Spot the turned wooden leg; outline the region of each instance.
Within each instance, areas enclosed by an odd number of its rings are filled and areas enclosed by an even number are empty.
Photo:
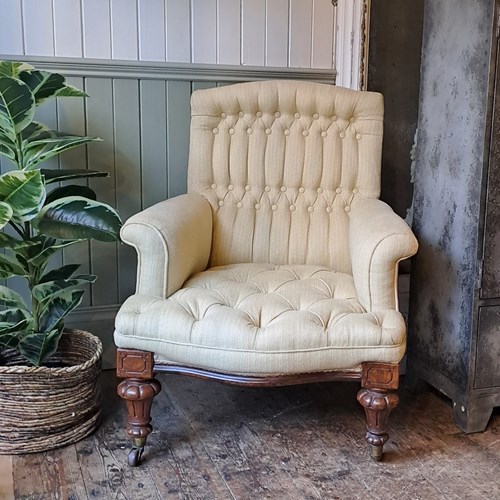
[[[397,389],[399,384],[399,365],[380,363],[364,363],[362,375],[362,388],[358,393],[357,398],[359,402],[364,408],[366,416],[366,439],[370,448],[370,457],[379,462],[383,455],[383,445],[387,442],[389,435],[387,431],[389,414],[397,405],[399,401],[397,394],[393,390]]]
[[[128,424],[126,429],[127,435],[133,439],[133,446],[128,457],[129,466],[136,466],[140,463],[148,435],[152,432],[151,419],[151,409],[153,398],[162,390],[159,382],[153,378],[153,353],[144,351],[125,349],[119,348],[117,352],[117,376],[125,379],[118,386],[117,391],[120,397],[125,400],[128,412]]]

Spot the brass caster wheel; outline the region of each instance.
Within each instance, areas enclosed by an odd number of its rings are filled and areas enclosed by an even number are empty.
[[[382,459],[383,455],[383,445],[370,445],[370,456],[373,460],[378,462]]]
[[[140,465],[144,449],[144,447],[133,447],[130,451],[128,455],[128,465],[132,467],[136,467],[136,466]]]

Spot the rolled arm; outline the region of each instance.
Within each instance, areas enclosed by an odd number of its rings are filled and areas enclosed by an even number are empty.
[[[159,203],[131,217],[124,225],[121,231],[122,240],[136,249],[138,258],[137,281],[136,293],[148,295],[167,297],[179,289],[189,276],[206,268],[210,254],[212,233],[212,215],[210,206],[207,200],[198,194],[186,194]]]
[[[417,252],[418,244],[416,239],[408,225],[385,203],[377,199],[363,199],[352,208],[350,220],[349,237],[353,276],[359,299],[362,305],[369,311],[397,309],[398,305],[397,294],[397,274],[399,261],[409,258]]]

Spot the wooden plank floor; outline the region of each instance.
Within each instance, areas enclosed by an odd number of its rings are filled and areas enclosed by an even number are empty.
[[[153,407],[154,431],[149,438],[143,464],[137,469],[125,465],[130,442],[124,436],[125,412],[114,391],[116,383],[113,372],[105,372],[102,377],[104,417],[101,427],[94,435],[72,446],[42,454],[19,456],[0,456],[0,499],[72,499],[271,499],[495,499],[500,498],[500,412],[496,411],[486,432],[466,436],[453,424],[451,404],[431,391],[414,396],[401,389],[401,405],[390,416],[391,438],[383,463],[375,463],[368,459],[364,437],[364,415],[355,398],[359,385],[355,383],[329,383],[270,389],[244,389],[170,375],[159,376],[163,388]]]

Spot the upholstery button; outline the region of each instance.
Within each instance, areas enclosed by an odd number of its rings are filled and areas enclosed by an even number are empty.
[[[331,213],[332,211],[332,207],[328,206],[327,208],[326,206],[326,211],[327,213]]]
[[[350,210],[350,206],[345,206],[344,210],[346,211],[344,212],[349,212]]]
[[[281,113],[278,111],[274,114],[275,118],[279,118],[281,117]]]
[[[236,131],[232,128],[231,127],[228,131],[230,135],[233,135],[235,132]]]
[[[252,188],[248,185],[246,185],[245,188],[246,191],[250,191],[251,189]]]
[[[336,188],[336,193],[340,194],[341,192],[342,194],[342,189],[343,188],[340,187]]]
[[[243,117],[244,116],[244,112],[242,111],[241,110],[238,114],[239,117]]]
[[[356,188],[353,188],[352,192],[355,194],[359,192],[358,188],[354,187]]]
[[[219,131],[218,128],[215,128],[212,130],[213,134],[218,134]]]
[[[305,192],[305,188],[304,187],[300,187],[299,190],[300,193],[304,193]]]
[[[335,121],[334,122],[338,120],[338,117],[335,115],[333,115],[331,119],[333,120],[331,121]]]
[[[270,186],[265,186],[265,188],[264,188],[266,192],[270,192],[271,190]]]
[[[223,119],[227,118],[227,114],[223,112],[222,114],[221,112],[221,118]]]
[[[256,210],[260,209],[261,206],[258,202],[256,205],[255,203],[255,208]]]
[[[303,136],[308,136],[309,134],[309,132],[307,130],[303,130],[302,133]]]
[[[289,208],[290,208],[290,211],[295,211],[296,209],[295,205],[291,204]]]
[[[258,118],[262,117],[262,113],[261,111],[257,111],[256,113],[256,117],[258,117]]]
[[[343,132],[342,131],[339,135],[341,139],[342,137],[342,139],[346,137],[346,134]]]
[[[265,131],[266,134],[269,135],[271,134],[271,129],[269,128],[268,127]]]
[[[297,119],[301,117],[300,113],[296,112],[294,115],[296,119],[297,117]]]
[[[273,204],[271,207],[272,211],[276,211],[277,209],[277,205]]]
[[[241,208],[243,206],[242,202],[239,202],[236,204],[237,208]]]
[[[326,137],[327,136],[327,132],[326,131],[322,131],[321,134],[322,137]]]
[[[228,190],[231,191],[234,189],[233,185],[228,185]]]
[[[217,187],[215,183],[213,183],[212,185],[211,183],[211,188],[213,189],[217,189],[215,188]]]
[[[317,189],[317,193],[319,194],[323,193],[323,188],[319,187]]]
[[[252,128],[248,128],[247,130],[247,134],[249,134],[249,135],[253,133],[253,132]]]
[[[357,140],[360,140],[362,136],[360,135],[362,134],[357,133],[359,134],[355,134],[357,135],[355,136]]]
[[[224,201],[223,200],[219,200],[218,204],[222,207],[224,205]]]
[[[353,116],[349,118],[349,122],[352,123],[355,121],[355,116],[354,118]]]
[[[308,212],[311,213],[315,210],[314,209],[312,206],[309,206],[307,209]]]
[[[313,119],[315,119],[315,120],[319,118],[319,117],[318,113],[314,113],[313,115]]]
[[[290,134],[290,130],[289,129],[285,129],[284,131],[284,135],[287,136]]]
[[[282,186],[280,189],[281,192],[284,192],[288,189],[284,186]]]

